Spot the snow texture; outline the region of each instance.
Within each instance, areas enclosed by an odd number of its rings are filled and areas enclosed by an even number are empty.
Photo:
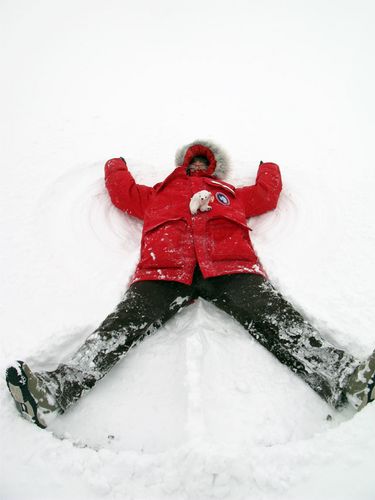
[[[374,92],[375,6],[373,0],[341,0],[305,2],[294,0],[154,2],[144,0],[18,1],[4,0],[0,3],[1,103],[1,343],[0,370],[14,359],[25,359],[34,369],[52,369],[71,355],[118,302],[125,291],[139,255],[141,223],[120,213],[110,202],[103,183],[103,164],[110,157],[124,156],[138,183],[152,185],[166,177],[173,168],[175,151],[200,136],[221,143],[232,157],[231,184],[244,185],[254,181],[259,160],[279,163],[285,185],[277,210],[250,221],[254,245],[273,283],[330,340],[363,360],[375,347],[374,232]],[[18,417],[2,377],[0,382],[1,420],[1,499],[27,499],[274,500],[370,500],[374,499],[375,405],[370,405],[358,414],[348,408],[336,413],[296,376],[280,364],[228,316],[200,299],[136,348],[84,398],[44,431]]]

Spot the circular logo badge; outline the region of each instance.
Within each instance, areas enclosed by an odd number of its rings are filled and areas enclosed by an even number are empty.
[[[230,205],[230,201],[229,199],[224,193],[218,192],[217,194],[216,192],[216,197],[217,201],[223,205],[227,206]]]

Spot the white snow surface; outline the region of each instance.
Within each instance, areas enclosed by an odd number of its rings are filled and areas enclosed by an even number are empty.
[[[259,160],[279,163],[285,185],[277,210],[250,221],[254,245],[273,283],[334,343],[363,359],[375,348],[374,234],[375,40],[375,5],[373,0],[317,0],[313,2],[293,0],[194,0],[178,2],[171,0],[0,1],[1,101],[1,371],[16,358],[26,360],[34,369],[52,369],[75,351],[120,300],[138,259],[141,223],[112,207],[102,179],[105,160],[123,155],[138,182],[151,185],[165,178],[173,168],[175,149],[200,137],[220,142],[233,159],[229,182],[239,186],[254,182]],[[207,499],[374,500],[375,406],[371,404],[358,414],[348,408],[335,412],[294,374],[276,360],[227,315],[200,299],[136,348],[82,400],[43,431],[19,417],[1,377],[1,499],[51,499],[202,500]]]

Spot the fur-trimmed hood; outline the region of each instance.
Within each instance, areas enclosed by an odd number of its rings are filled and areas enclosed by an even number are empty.
[[[208,140],[198,140],[181,147],[176,151],[175,162],[176,166],[181,166],[188,168],[191,161],[194,156],[203,156],[207,158],[209,162],[209,165],[206,174],[214,176],[220,179],[224,179],[228,174],[230,163],[227,153],[218,145]]]

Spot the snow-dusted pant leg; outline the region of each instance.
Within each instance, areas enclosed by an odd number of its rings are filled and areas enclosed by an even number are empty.
[[[142,281],[132,284],[125,295],[123,301],[119,303],[115,311],[106,318],[96,331],[91,334],[67,363],[59,365],[56,371],[38,374],[48,380],[53,380],[52,384],[57,397],[57,401],[62,411],[80,398],[83,392],[90,389],[132,348],[146,337],[154,332],[184,306],[191,302],[191,287],[176,282],[158,281]]]
[[[345,401],[344,387],[350,375],[358,364],[358,360],[344,351],[335,347],[329,342],[310,324],[303,317],[270,283],[261,276],[252,274],[238,274],[209,279],[204,287],[206,298],[240,322],[249,332],[255,338],[284,364],[300,375],[315,391],[334,407],[340,407]]]

